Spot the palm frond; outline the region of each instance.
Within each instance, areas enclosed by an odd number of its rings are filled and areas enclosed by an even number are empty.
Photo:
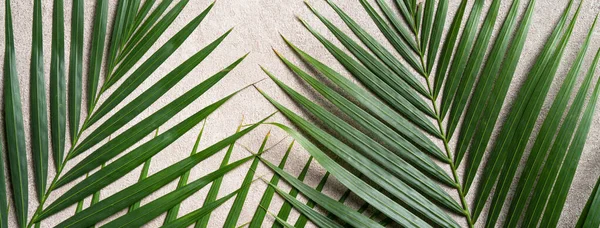
[[[118,2],[112,30],[107,30],[108,12],[108,0],[96,0],[93,19],[86,93],[87,97],[86,110],[82,108],[85,35],[84,31],[84,1],[72,1],[71,9],[69,72],[65,72],[64,0],[54,0],[52,6],[52,43],[50,65],[50,133],[48,130],[43,66],[41,0],[35,0],[33,10],[32,48],[31,57],[31,91],[32,151],[35,185],[39,204],[29,222],[27,210],[29,205],[25,137],[17,72],[10,1],[6,1],[4,78],[5,132],[8,148],[7,161],[18,227],[41,227],[45,219],[77,203],[75,214],[59,223],[58,227],[82,226],[90,227],[126,208],[131,208],[130,213],[109,222],[109,226],[142,225],[166,211],[173,209],[172,221],[176,224],[187,224],[198,220],[228,199],[213,200],[197,211],[177,219],[176,209],[183,200],[205,186],[254,157],[245,158],[227,165],[228,159],[219,170],[187,184],[190,169],[207,158],[217,153],[262,124],[266,119],[242,129],[235,134],[201,151],[196,143],[191,156],[148,177],[150,159],[193,128],[245,88],[236,91],[216,101],[148,141],[137,144],[153,131],[171,119],[213,87],[242,62],[247,55],[241,57],[136,124],[131,123],[137,119],[213,52],[231,32],[231,29],[200,50],[152,85],[138,96],[129,99],[131,93],[152,75],[192,34],[213,8],[214,2],[199,13],[156,51],[152,48],[173,24],[189,1],[181,0],[171,7],[171,0],[160,1],[123,0]],[[139,182],[104,199],[100,198],[101,190],[143,164]],[[140,207],[141,200],[178,177],[182,180],[178,189]],[[0,186],[0,226],[7,227],[9,206],[4,178]],[[54,179],[46,186],[48,171],[48,136],[51,140],[55,169]],[[65,190],[64,194],[56,196],[51,203],[46,202],[54,191],[79,178],[83,179]],[[92,195],[90,206],[85,209],[84,200]],[[65,142],[69,130],[70,143]],[[148,59],[142,60],[143,55],[149,55]],[[110,140],[112,134],[118,135]]]
[[[367,220],[340,219],[351,226],[364,226],[365,222],[390,223],[411,227],[426,227],[431,226],[456,227],[460,225],[449,214],[457,214],[464,217],[469,228],[475,225],[485,205],[492,202],[484,223],[487,227],[501,226],[516,227],[525,213],[525,226],[534,226],[555,227],[558,221],[582,151],[593,113],[596,92],[583,113],[583,98],[589,89],[596,65],[594,61],[562,125],[559,120],[563,117],[590,42],[595,25],[590,28],[590,32],[559,91],[535,141],[530,155],[524,156],[534,128],[580,14],[581,2],[573,17],[568,16],[575,2],[570,2],[521,87],[506,120],[498,121],[498,116],[504,104],[531,26],[536,0],[527,1],[524,13],[519,16],[520,0],[513,0],[506,16],[500,14],[500,1],[495,0],[488,5],[476,0],[465,18],[468,1],[462,1],[456,10],[442,49],[438,52],[448,8],[448,1],[396,1],[399,15],[383,0],[376,1],[384,17],[366,0],[359,1],[366,12],[401,58],[397,58],[332,1],[328,0],[330,6],[366,48],[357,42],[314,7],[308,7],[343,46],[339,47],[302,19],[302,24],[365,89],[349,80],[284,38],[289,47],[309,66],[315,69],[328,82],[323,82],[305,71],[276,51],[279,58],[299,78],[305,82],[345,118],[310,100],[264,69],[265,73],[296,103],[321,125],[314,124],[298,115],[259,89],[266,99],[301,131],[294,130],[276,123],[297,141],[328,171],[349,189],[341,198],[342,203],[351,191],[366,202],[357,211],[343,206],[325,207],[331,201],[315,201],[328,212],[339,217],[340,210],[346,213],[362,213],[370,206],[377,211]],[[303,183],[270,163],[264,162],[278,175],[296,188]],[[476,175],[482,175],[471,202],[466,201]],[[499,215],[507,201],[510,206],[506,222],[498,223]],[[455,189],[459,197],[458,202],[440,188],[445,185]],[[292,205],[305,216],[316,212],[296,203]],[[507,197],[514,180],[519,178],[515,199]],[[455,154],[451,151],[450,142],[455,131],[459,132]],[[524,158],[528,161],[524,174],[516,174],[517,167]],[[312,200],[315,189],[306,187],[299,191]],[[461,178],[457,171],[466,156],[465,175]],[[443,170],[432,158],[448,164],[452,173]],[[326,150],[341,160],[336,162],[321,150]],[[542,168],[541,183],[532,178]],[[491,137],[495,127],[501,128],[498,136]],[[528,205],[525,198],[533,192],[534,198]],[[416,77],[420,75],[427,80],[424,86]],[[357,176],[364,176],[371,181],[368,185]],[[284,213],[275,220],[288,221]],[[436,146],[435,140],[440,140],[444,148]],[[489,145],[491,149],[490,156],[484,156]],[[551,159],[543,165],[547,153]],[[431,117],[437,122],[437,127],[430,122]],[[501,26],[494,36],[495,25]]]

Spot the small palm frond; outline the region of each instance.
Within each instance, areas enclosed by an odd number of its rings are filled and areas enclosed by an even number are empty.
[[[236,133],[202,150],[198,150],[203,127],[189,157],[148,177],[151,158],[198,125],[244,88],[223,97],[159,134],[158,129],[212,88],[245,59],[246,55],[240,57],[221,70],[135,124],[133,122],[177,84],[216,49],[230,33],[231,29],[194,54],[137,96],[131,94],[156,71],[192,34],[213,8],[214,2],[200,12],[156,50],[152,48],[171,26],[190,0],[173,1],[137,0],[119,0],[112,29],[107,28],[109,0],[95,0],[89,60],[89,66],[84,66],[84,15],[92,2],[80,0],[72,1],[68,73],[65,68],[64,0],[54,0],[52,4],[52,43],[50,65],[49,110],[47,110],[42,37],[44,24],[41,17],[42,0],[34,0],[32,39],[30,101],[33,171],[38,206],[30,220],[27,207],[35,201],[28,198],[28,169],[25,137],[12,24],[11,1],[6,1],[4,81],[5,133],[7,141],[7,162],[12,190],[9,195],[3,178],[0,184],[0,227],[8,227],[8,195],[12,196],[18,227],[39,226],[45,219],[76,204],[75,214],[59,223],[57,227],[91,227],[128,207],[128,213],[109,222],[103,227],[140,226],[168,211],[166,226],[186,226],[202,219],[235,195],[243,201],[252,181],[245,181],[241,189],[217,200],[218,186],[223,176],[250,160],[259,163],[255,155],[229,163],[230,149],[221,167],[213,172],[188,183],[190,169],[225,148],[263,123],[266,119],[239,129]],[[178,213],[181,202],[210,183],[212,195],[200,209],[178,218]],[[139,166],[143,166],[138,182],[106,198],[100,199],[102,190]],[[140,201],[177,178],[180,182],[175,190],[144,205],[140,205]],[[54,179],[47,185],[49,147],[52,151],[56,173]],[[54,191],[67,185],[72,184],[62,195],[57,195],[52,202],[46,202]],[[83,85],[83,69],[88,69],[87,85]],[[239,217],[240,206],[232,213],[232,217]],[[155,136],[147,141],[142,140],[156,130]],[[89,207],[85,208],[85,198],[92,197]],[[0,156],[0,172],[3,172],[4,158]],[[82,104],[85,93],[88,102]]]
[[[276,51],[277,55],[288,68],[334,107],[335,112],[317,104],[284,83],[264,68],[265,73],[295,102],[321,124],[315,124],[298,115],[259,89],[263,96],[297,127],[298,131],[280,124],[274,124],[285,131],[307,150],[314,159],[352,192],[367,202],[357,211],[303,184],[302,180],[263,160],[273,171],[298,191],[345,224],[357,227],[373,227],[395,223],[404,227],[460,227],[451,215],[464,216],[467,226],[472,227],[479,221],[487,227],[503,226],[552,227],[557,225],[588,134],[597,100],[599,83],[593,80],[600,52],[595,57],[578,90],[575,85],[588,52],[596,22],[591,27],[555,98],[547,115],[539,120],[539,116],[576,25],[583,3],[569,16],[576,3],[570,1],[518,91],[517,97],[511,104],[506,120],[498,121],[498,117],[507,100],[507,95],[523,50],[532,21],[536,0],[529,0],[523,13],[519,16],[520,0],[513,0],[506,15],[500,15],[500,0],[494,0],[488,7],[483,0],[475,0],[472,8],[467,12],[467,1],[461,1],[442,43],[442,33],[448,12],[448,1],[394,1],[399,15],[385,0],[376,0],[379,11],[367,0],[358,0],[393,49],[389,49],[365,30],[331,0],[327,2],[362,45],[308,3],[308,7],[342,45],[338,46],[301,18],[301,23],[360,84],[353,82],[284,38],[289,47],[309,66],[313,68],[326,82],[319,80]],[[284,194],[272,182],[270,186],[303,215],[322,226],[335,226],[304,204],[295,201],[296,195]],[[369,206],[378,212],[368,218],[362,213]],[[543,122],[537,136],[531,134],[538,121]],[[518,166],[523,160],[527,161],[522,174],[517,174]],[[458,199],[446,192],[445,187],[455,189]],[[498,222],[503,207],[507,212],[506,220]],[[287,213],[276,215],[276,220],[287,221]],[[479,219],[489,203],[487,218]],[[515,197],[508,197],[511,188],[516,186]],[[499,135],[492,137],[493,129],[500,127]],[[533,145],[529,153],[525,153],[530,139]],[[465,174],[459,177],[458,170],[464,166]],[[476,174],[481,177],[481,182],[474,182]],[[595,87],[587,102],[590,87]],[[330,155],[338,157],[341,161],[333,160]],[[468,203],[467,197],[475,199]]]

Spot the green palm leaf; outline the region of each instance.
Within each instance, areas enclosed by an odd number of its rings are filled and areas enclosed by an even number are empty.
[[[13,200],[15,205],[17,221],[20,227],[24,227],[27,222],[29,200],[28,195],[28,179],[27,154],[25,140],[19,81],[17,73],[16,59],[12,21],[11,1],[5,1],[5,45],[4,68],[4,107],[5,117],[4,115],[8,159],[10,178],[13,192]]]
[[[32,28],[32,48],[30,74],[30,89],[31,93],[30,98],[30,112],[32,147],[32,158],[34,166],[34,170],[36,189],[38,200],[40,200],[45,192],[48,172],[48,118],[46,96],[43,53],[42,22],[42,5],[41,0],[34,1],[34,24]]]
[[[87,88],[87,104],[88,114],[92,112],[95,103],[101,71],[102,60],[106,43],[107,20],[108,16],[108,0],[96,0],[96,11],[94,21],[92,39],[92,47],[91,47],[88,73]]]
[[[589,133],[592,119],[597,104],[598,96],[600,89],[600,83],[597,82],[589,103],[588,103],[581,120],[574,134],[563,164],[561,167],[556,180],[557,180],[553,188],[550,196],[550,200],[546,206],[540,224],[541,226],[552,227],[557,225],[559,219],[571,185],[586,141],[587,135]]]
[[[544,166],[542,163],[543,159],[540,157],[546,157],[550,151],[554,134],[559,128],[560,119],[565,111],[568,101],[569,95],[573,89],[575,77],[579,74],[583,58],[585,54],[590,41],[592,30],[590,30],[590,33],[576,60],[559,92],[552,106],[550,111],[543,124],[537,137],[526,165],[516,191],[509,215],[508,220],[510,224],[516,225],[525,205],[526,200],[524,195],[531,191],[534,185],[535,180],[532,176],[537,174],[540,168]],[[573,113],[579,113],[583,105],[582,100],[587,92],[594,74],[594,70],[598,63],[600,53],[598,53],[576,97],[572,106]]]
[[[242,187],[237,194],[235,199],[227,216],[225,222],[224,227],[233,227],[237,226],[237,223],[240,217],[242,210],[250,189],[250,187],[253,181],[255,173],[259,163],[259,158],[255,157],[252,162],[242,182]],[[270,130],[264,138],[256,156],[260,156],[264,151],[270,135]]]
[[[135,208],[143,198],[174,179],[183,175],[194,165],[221,150],[262,123],[258,123],[207,149],[203,155],[192,156],[175,167],[171,167],[147,178],[150,158],[175,141],[242,90],[237,91],[206,107],[162,134],[138,146],[132,146],[151,132],[174,117],[220,81],[247,57],[242,57],[172,101],[164,107],[136,124],[131,123],[170,90],[216,49],[231,31],[228,31],[153,84],[150,88],[124,105],[124,100],[182,45],[208,14],[214,2],[191,20],[147,59],[141,60],[173,24],[187,4],[188,0],[177,1],[176,5],[170,8],[172,1],[166,0],[155,5],[156,1],[126,0],[119,1],[113,18],[108,19],[109,1],[97,0],[93,18],[87,84],[87,113],[81,109],[84,59],[84,1],[72,1],[68,81],[65,70],[65,56],[64,1],[54,0],[52,7],[52,44],[50,64],[50,136],[48,136],[43,67],[41,0],[35,0],[34,7],[31,64],[31,89],[32,153],[36,190],[39,203],[31,219],[27,222],[27,208],[28,204],[25,135],[21,111],[21,103],[13,41],[10,1],[5,3],[7,19],[5,25],[6,41],[4,97],[8,163],[17,221],[20,227],[44,226],[43,220],[73,204],[77,204],[76,213],[58,226],[82,225],[91,226],[127,207]],[[102,200],[99,195],[104,188],[143,163],[140,182],[133,187]],[[158,202],[166,211],[180,203],[172,197],[182,200],[200,188],[199,182],[194,182],[169,194],[167,200],[169,204]],[[0,225],[4,228],[8,223],[8,202],[4,197],[8,194],[2,181],[0,194]],[[135,217],[138,224],[158,216],[145,205],[129,213],[126,218]],[[48,143],[46,137],[51,138],[56,174],[46,188]],[[52,192],[88,173],[83,180],[56,197],[52,203],[46,204]],[[199,212],[181,217],[200,219],[201,213],[208,213],[224,201],[220,199],[215,203],[209,205]],[[67,117],[69,122],[70,146],[65,143]],[[200,181],[204,186],[220,176],[214,175]],[[231,170],[244,161],[222,166],[223,170]],[[83,200],[91,195],[91,207],[84,209]],[[77,156],[82,156],[72,167],[66,164]],[[100,143],[119,131],[123,131],[113,139],[105,143]],[[111,20],[115,23],[108,32],[106,23]],[[122,80],[123,84],[107,89]],[[88,156],[81,155],[93,148]],[[84,119],[80,128],[79,119]],[[105,79],[100,86],[101,76]]]
[[[63,161],[65,147],[66,117],[66,85],[64,59],[64,5],[63,0],[54,0],[53,6],[52,41],[50,73],[50,102],[51,142],[55,167],[59,169]]]
[[[550,86],[553,77],[554,77],[564,50],[575,24],[577,17],[576,13],[567,30],[563,36],[559,45],[547,66],[543,65],[543,71],[538,73],[534,72],[528,76],[527,80],[519,92],[517,102],[511,107],[511,111],[507,119],[504,123],[503,127],[491,152],[492,156],[489,163],[486,165],[483,177],[485,181],[481,183],[476,201],[475,217],[476,219],[481,211],[483,205],[490,193],[492,183],[498,180],[497,190],[494,194],[495,198],[503,199],[507,193],[514,177],[518,165],[515,163],[521,160],[526,144],[526,142],[529,137],[541,110],[542,105]],[[500,211],[492,209],[488,221],[492,221],[494,224]]]
[[[57,182],[57,186],[61,186],[84,174],[90,170],[102,164],[131,146],[136,142],[147,135],[153,130],[169,119],[175,114],[195,100],[213,85],[216,81],[212,81],[216,78],[217,81],[229,72],[231,68],[228,68],[215,75],[213,80],[208,80],[198,85],[163,108],[127,130],[109,142],[96,150],[89,156],[84,159],[80,162]],[[203,110],[205,117],[214,111],[238,92],[236,92],[214,103]],[[231,65],[232,67],[238,64],[240,60]],[[69,158],[76,156],[74,152]]]
[[[592,33],[588,37],[556,97],[529,156],[523,158],[534,127],[574,29],[581,10],[569,19],[570,3],[550,36],[511,107],[507,120],[497,121],[525,45],[535,9],[535,0],[529,0],[523,15],[519,15],[520,0],[508,1],[511,6],[505,16],[501,14],[501,1],[495,0],[488,5],[476,0],[465,20],[468,1],[462,1],[454,13],[448,13],[448,1],[396,1],[399,15],[384,1],[376,1],[384,17],[365,0],[360,1],[365,11],[400,57],[393,56],[378,41],[332,1],[328,0],[329,5],[366,48],[359,44],[342,29],[312,6],[307,6],[343,46],[338,47],[319,31],[301,20],[304,26],[367,91],[283,38],[285,42],[310,67],[314,68],[328,82],[323,82],[276,52],[286,66],[331,105],[322,107],[291,88],[265,70],[266,74],[296,103],[320,124],[316,125],[304,119],[261,91],[268,100],[303,133],[277,124],[304,146],[317,161],[349,189],[339,200],[343,203],[351,191],[367,202],[356,211],[363,212],[370,206],[379,211],[372,215],[372,220],[385,214],[379,223],[414,227],[410,222],[422,222],[417,226],[458,226],[445,211],[436,211],[442,207],[466,218],[467,226],[473,227],[489,200],[491,206],[485,222],[486,227],[502,226],[497,220],[506,201],[510,206],[505,227],[516,227],[527,205],[524,196],[535,193],[526,216],[525,226],[536,226],[541,220],[543,228],[556,226],[582,150],[589,126],[590,111],[579,121],[583,103],[578,94],[563,127],[558,126],[567,106]],[[454,188],[458,193],[460,204],[450,198],[438,187],[444,184]],[[452,15],[453,19],[440,52],[438,51],[447,15]],[[468,203],[470,186],[478,173],[482,180]],[[423,84],[405,69],[407,64],[423,77],[427,84]],[[517,197],[512,200],[506,196],[518,177]],[[448,163],[451,173],[442,170],[430,157]],[[455,131],[459,132],[455,154],[450,149],[450,142]],[[524,174],[516,173],[517,167],[524,158],[528,161]],[[368,187],[358,187],[362,174],[372,182]],[[465,175],[459,176],[460,163],[466,156]],[[440,149],[427,134],[438,137],[444,146]],[[544,166],[539,185],[532,177]],[[587,77],[579,93],[584,93],[591,83]],[[365,226],[355,221],[340,219],[350,226]],[[283,178],[286,173],[269,164],[270,168]],[[323,152],[322,147],[340,160],[335,161]],[[287,214],[276,215],[276,220],[287,221]],[[499,137],[492,137],[493,129],[500,127]],[[329,214],[341,208],[325,208],[317,202]],[[543,166],[545,154],[550,154],[548,165]],[[485,156],[489,144],[493,145],[489,156]],[[299,211],[306,211],[306,207],[294,205]],[[430,123],[430,117],[437,121],[437,127]],[[414,213],[420,219],[407,219]],[[573,138],[577,125],[579,137]],[[394,201],[403,202],[395,208]],[[501,27],[494,35],[496,24]],[[284,202],[285,210],[291,205]],[[387,201],[390,205],[377,205]],[[550,146],[554,138],[556,146]],[[482,175],[478,170],[484,166]],[[437,62],[437,71],[432,71]],[[590,68],[595,69],[596,61]]]
[[[500,30],[497,38],[491,50],[487,61],[472,94],[472,96],[464,114],[464,120],[461,126],[455,154],[455,161],[456,165],[460,165],[468,149],[470,144],[486,106],[489,97],[493,87],[493,82],[497,79],[499,70],[503,62],[503,58],[507,53],[508,48],[511,44],[511,35],[517,26],[517,21],[519,1],[514,1]],[[467,192],[473,177],[473,171],[476,171],[478,162],[467,164],[467,167],[471,166],[473,168],[467,168],[468,171],[465,178],[465,191]],[[483,152],[471,149],[471,154],[469,159],[476,161],[480,159]],[[452,129],[452,124],[457,115],[452,113],[450,115],[449,129]],[[521,52],[514,48],[510,56],[515,56]],[[521,26],[521,31],[526,33],[525,27]],[[520,40],[525,40],[523,36]],[[516,44],[523,41],[517,41]],[[454,109],[457,112],[462,111]],[[490,118],[494,117],[492,114]]]
[[[77,135],[79,128],[81,109],[82,90],[83,58],[83,50],[84,6],[84,1],[80,0],[76,0],[72,2],[71,27],[70,61],[69,66],[68,94],[69,132],[71,136],[71,141],[74,142],[77,137]]]

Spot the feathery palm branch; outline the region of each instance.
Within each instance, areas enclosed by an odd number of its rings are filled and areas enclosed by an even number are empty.
[[[467,1],[463,0],[454,14],[448,14],[448,0],[433,1],[395,0],[397,13],[387,1],[376,0],[379,11],[367,0],[358,0],[394,50],[386,48],[332,1],[326,1],[363,45],[357,42],[307,3],[308,7],[338,40],[346,51],[326,38],[304,20],[298,19],[330,53],[362,86],[356,84],[296,46],[284,37],[285,42],[302,60],[326,79],[326,83],[309,74],[276,51],[277,55],[290,70],[348,118],[344,119],[308,99],[263,69],[280,88],[322,125],[318,125],[304,119],[259,89],[263,96],[297,127],[299,131],[276,123],[306,149],[315,160],[350,190],[365,201],[365,206],[357,211],[302,183],[302,178],[289,175],[283,169],[263,160],[273,171],[298,191],[332,215],[326,218],[296,200],[294,195],[283,192],[270,182],[270,187],[301,213],[319,226],[338,227],[344,224],[356,227],[380,227],[392,222],[404,227],[460,227],[451,215],[464,217],[467,226],[472,227],[478,222],[487,227],[503,226],[508,227],[553,227],[557,224],[589,131],[600,87],[600,83],[592,83],[600,56],[598,52],[579,89],[575,89],[596,23],[592,27],[556,96],[537,136],[532,132],[575,26],[582,6],[581,2],[571,18],[570,13],[576,2],[570,1],[528,74],[504,121],[497,120],[503,106],[532,22],[536,0],[528,0],[524,14],[519,15],[520,0],[510,0],[511,7],[505,15],[499,15],[501,1],[493,0],[486,10],[485,1],[475,0],[470,12],[466,12]],[[592,204],[598,200],[592,197],[579,223],[594,223]],[[383,215],[383,219],[362,214],[366,207],[371,207]],[[447,15],[455,15],[443,42],[442,35]],[[506,201],[509,206],[505,222],[497,221]],[[287,226],[285,213],[276,216],[277,226]],[[527,161],[523,173],[517,176],[517,167],[523,159]],[[511,199],[506,196],[517,178],[515,195]],[[458,194],[458,200],[445,191],[444,187],[452,188]],[[486,204],[491,201],[486,219],[480,219]],[[530,138],[535,140],[528,156],[525,151]],[[501,128],[499,135],[492,140],[492,132],[497,125]],[[466,172],[461,178],[457,171],[462,163]],[[590,101],[586,102],[590,87],[594,87]],[[501,27],[493,40],[493,35],[496,24]],[[475,174],[481,175],[481,181],[475,185]],[[346,166],[331,158],[330,154],[338,157]],[[474,201],[466,202],[468,194],[473,194]],[[453,138],[457,140],[454,149],[450,142]],[[449,166],[451,172],[447,173],[442,166]],[[257,210],[269,210],[266,204]],[[489,156],[483,156],[489,147]]]
[[[83,81],[84,12],[87,8],[83,5],[94,3],[81,0],[72,1],[70,45],[68,73],[65,68],[64,21],[64,0],[53,0],[52,39],[50,78],[50,111],[46,109],[46,95],[42,36],[44,24],[41,17],[42,0],[34,0],[31,64],[31,123],[33,170],[37,200],[39,205],[28,221],[28,205],[34,201],[28,198],[28,174],[23,117],[17,71],[12,23],[11,0],[5,2],[5,28],[6,38],[4,68],[5,130],[12,198],[18,227],[39,226],[45,219],[77,203],[76,213],[60,223],[58,227],[89,227],[128,207],[130,212],[109,222],[105,227],[139,226],[168,211],[166,226],[185,226],[197,221],[229,199],[247,190],[248,182],[239,190],[219,199],[213,198],[199,209],[178,218],[178,204],[195,192],[246,162],[255,158],[251,156],[231,163],[227,162],[213,172],[188,183],[189,169],[228,146],[258,126],[262,121],[239,130],[234,134],[200,151],[198,147],[200,136],[189,157],[152,175],[147,176],[151,158],[197,125],[239,92],[235,92],[202,109],[171,128],[138,146],[134,146],[210,89],[238,65],[246,56],[241,57],[222,70],[200,83],[159,110],[130,127],[124,127],[171,89],[207,57],[229,34],[231,29],[187,59],[141,94],[126,103],[125,99],[179,48],[213,8],[214,2],[192,19],[155,52],[150,50],[187,5],[189,0],[174,1],[136,0],[122,0],[118,2],[112,30],[108,30],[108,0],[95,0],[94,19],[86,87],[87,102],[82,109]],[[143,169],[139,182],[104,199],[100,199],[100,190],[143,164]],[[140,200],[179,177],[180,181],[177,189],[140,207]],[[0,227],[8,227],[8,203],[6,185],[3,177],[0,186]],[[53,191],[83,176],[86,177],[50,203],[46,202]],[[56,171],[55,177],[47,186],[48,166],[48,154],[51,149]],[[70,169],[65,169],[67,163],[77,157],[83,158]],[[83,200],[92,195],[91,206],[84,209]],[[0,160],[0,169],[3,173],[4,160]],[[117,134],[118,129],[123,129],[123,133]],[[68,134],[71,141],[65,142]],[[89,155],[81,155],[89,150]],[[123,103],[123,108],[116,107]]]

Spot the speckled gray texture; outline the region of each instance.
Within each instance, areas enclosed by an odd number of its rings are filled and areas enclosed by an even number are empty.
[[[329,38],[334,38],[300,0],[219,0],[207,18],[174,55],[170,58],[130,96],[128,100],[138,95],[171,70],[198,50],[232,27],[236,27],[226,40],[201,64],[183,80],[133,122],[137,123],[192,87],[249,51],[249,57],[215,87],[159,129],[163,132],[201,108],[232,92],[266,77],[260,69],[259,64],[264,66],[285,82],[313,98],[318,99],[308,87],[300,82],[274,55],[271,48],[275,48],[296,63],[300,63],[298,58],[286,47],[279,35],[281,33],[297,45],[339,71],[346,72],[335,60],[296,19],[296,15],[301,17]],[[233,133],[243,116],[244,123],[253,123],[273,112],[274,108],[253,89],[249,88],[241,92],[209,118],[201,147],[205,147]],[[570,227],[574,225],[600,172],[600,137],[600,111],[597,110],[584,152],[560,221],[560,227]],[[538,0],[529,36],[507,99],[513,100],[529,69],[568,0]],[[24,116],[29,116],[29,65],[31,38],[32,0],[12,0],[16,51],[23,103]],[[550,92],[552,96],[557,93],[559,84],[564,78],[595,16],[600,10],[600,1],[591,0],[585,2],[575,31]],[[264,156],[277,163],[291,140],[280,130],[269,126],[262,126],[240,141],[234,152],[233,160],[249,155],[241,145],[257,150],[265,134],[272,129],[269,147],[284,139]],[[150,173],[154,173],[184,158],[189,154],[200,125],[153,158]],[[206,0],[191,0],[180,16],[151,50],[156,50],[198,13],[211,3]],[[334,1],[380,40],[385,40],[357,1],[345,0]],[[45,72],[49,72],[50,53],[52,0],[43,0]],[[238,226],[250,220],[266,186],[259,181],[252,186]],[[111,195],[135,182],[139,174],[139,167],[102,191],[102,198]],[[266,80],[256,85],[283,103],[303,114],[301,110],[270,81]],[[285,168],[293,174],[299,173],[308,156],[299,146],[295,146]],[[223,195],[238,188],[245,174],[245,169],[240,169],[227,175],[222,185]],[[191,179],[195,179],[217,168],[224,153],[220,153],[192,170]],[[185,201],[179,214],[187,213],[202,204],[207,187]],[[338,25],[344,25],[323,0],[308,0],[311,4]],[[42,227],[52,227],[74,213],[74,206],[45,220]],[[90,40],[94,0],[86,0],[85,40]],[[210,221],[210,227],[219,227],[227,215],[231,201],[214,213]],[[305,182],[315,186],[325,171],[317,165],[312,165]],[[346,190],[336,181],[329,181],[324,191],[335,198]],[[65,35],[70,32],[70,0],[65,0]],[[173,190],[176,183],[172,183],[143,201],[147,202]],[[31,216],[37,206],[33,187],[31,183],[29,215]],[[592,53],[600,46],[599,32],[595,32],[591,48]],[[72,186],[68,185],[57,190],[50,196],[49,203]],[[450,12],[455,12],[460,0],[450,0]],[[501,15],[505,14],[511,1],[502,1]],[[149,223],[147,227],[156,227],[162,224],[162,217]],[[270,175],[268,170],[261,166],[256,176]],[[271,210],[277,211],[282,201],[278,199],[272,203]],[[72,168],[84,155],[69,162],[66,169]],[[506,116],[510,103],[505,103],[500,119]],[[117,0],[110,0],[110,12],[114,13]],[[352,196],[349,203],[355,206],[360,204],[360,200]],[[276,115],[272,120],[288,123],[281,115]],[[585,60],[584,70],[588,67],[592,58],[591,53]],[[543,108],[543,116],[548,111],[550,104],[547,100]],[[85,58],[87,62],[90,42],[86,42]],[[15,220],[11,210],[10,225],[15,226]],[[2,6],[0,20],[4,25],[4,10]],[[3,32],[0,36],[0,45],[5,45]],[[54,177],[54,171],[51,164],[49,180]],[[68,34],[66,40],[66,51],[70,47]],[[25,117],[25,125],[29,127],[29,120]],[[339,26],[345,31],[350,32],[345,26]],[[267,218],[267,224],[272,223],[273,219]],[[463,218],[456,218],[460,223],[464,223]],[[468,202],[473,201],[473,196],[469,195]],[[474,1],[469,1],[468,11]],[[492,0],[485,0],[487,6]],[[583,80],[579,76],[578,85]],[[294,212],[292,219],[298,216]]]

